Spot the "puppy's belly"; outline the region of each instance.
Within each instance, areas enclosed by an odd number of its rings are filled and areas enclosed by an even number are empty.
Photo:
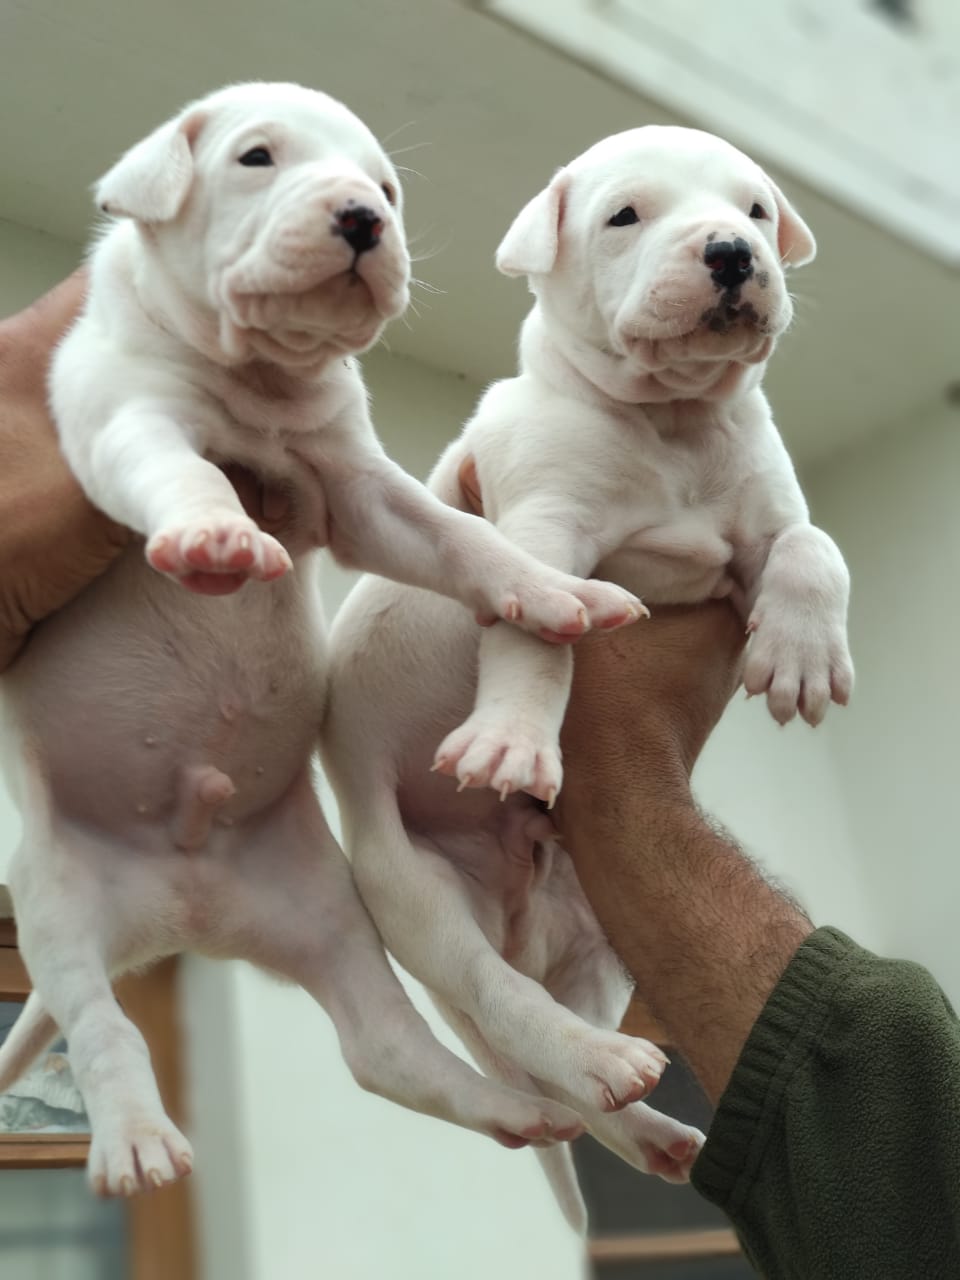
[[[302,771],[314,746],[325,698],[322,615],[308,580],[311,562],[273,585],[250,583],[234,596],[211,598],[195,596],[147,568],[138,544],[76,601],[38,629],[4,686],[13,725],[45,783],[55,814],[114,838],[128,832],[141,844],[179,843],[184,825],[203,843],[196,801],[205,794],[219,803],[206,806],[219,824],[231,825],[259,812],[280,798]],[[218,773],[229,779],[233,794],[223,799],[210,782]]]

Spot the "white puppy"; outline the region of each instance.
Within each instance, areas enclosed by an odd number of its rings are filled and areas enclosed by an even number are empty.
[[[386,458],[374,434],[354,353],[368,347],[407,303],[409,271],[395,170],[369,131],[342,104],[296,85],[233,86],[193,105],[128,152],[98,185],[99,201],[117,219],[93,252],[88,304],[56,357],[51,392],[65,452],[92,501],[147,539],[131,548],[108,574],[39,630],[3,684],[14,730],[14,773],[25,829],[9,873],[22,949],[36,992],[0,1055],[1,1091],[60,1026],[93,1125],[90,1178],[98,1192],[119,1193],[171,1180],[191,1167],[191,1147],[164,1114],[142,1039],[112,998],[109,976],[185,948],[250,959],[298,981],[325,1006],[337,1025],[347,1062],[362,1084],[410,1106],[490,1133],[512,1146],[570,1136],[580,1125],[568,1108],[493,1085],[438,1044],[403,995],[324,820],[311,784],[311,760],[324,704],[325,662],[312,549],[327,543],[343,560],[451,594],[489,621],[504,616],[543,634],[573,637],[590,624],[609,626],[640,616],[630,595],[608,584],[584,583],[540,565],[483,522],[445,507]],[[281,543],[257,529],[216,462],[242,463],[284,496],[290,514]],[[231,595],[250,577],[268,583]]]
[[[571,163],[521,212],[500,246],[497,265],[509,275],[527,275],[537,301],[522,331],[520,376],[491,386],[463,434],[438,463],[429,485],[444,501],[462,505],[457,469],[469,454],[475,459],[487,515],[511,539],[566,571],[613,577],[657,604],[732,595],[752,635],[744,680],[750,692],[765,692],[775,718],[820,721],[830,698],[845,702],[853,679],[844,632],[849,578],[831,539],[810,524],[804,500],[760,388],[764,364],[793,314],[782,267],[807,262],[815,252],[811,233],[766,173],[718,138],[692,130],[650,127],[608,138]],[[572,654],[497,624],[478,638],[455,606],[409,589],[367,578],[353,594],[335,624],[325,757],[340,798],[357,885],[389,948],[431,990],[478,1059],[497,1077],[575,1105],[594,1134],[631,1163],[673,1179],[687,1177],[700,1137],[637,1101],[657,1080],[663,1059],[651,1045],[616,1034],[630,992],[544,812],[562,784],[558,737],[571,681]],[[562,1201],[574,1221],[581,1209],[562,1147],[546,1155]],[[434,743],[448,729],[433,766],[476,790],[458,796],[448,781],[428,772]]]

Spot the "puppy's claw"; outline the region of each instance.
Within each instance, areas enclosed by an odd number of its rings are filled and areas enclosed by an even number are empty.
[[[579,638],[582,632],[576,634],[560,633],[545,629],[541,629],[538,634],[541,639],[549,643],[560,645],[571,644]]]

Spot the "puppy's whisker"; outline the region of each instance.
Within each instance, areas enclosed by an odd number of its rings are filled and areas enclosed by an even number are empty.
[[[414,126],[418,122],[414,120],[410,120],[397,126],[389,133],[380,140],[381,145],[389,156],[390,153],[387,144],[405,130]]]
[[[433,146],[434,142],[425,140],[393,151],[388,152],[391,160],[395,160],[396,157],[402,155],[418,150]]]
[[[411,253],[411,262],[422,262],[437,256],[450,247],[451,239],[449,235],[444,235],[439,243],[435,242],[430,246],[420,247],[429,236],[432,240],[436,235],[436,227],[428,226],[421,229],[408,239],[408,249]]]
[[[428,261],[438,256],[443,251],[442,247],[436,247],[411,256],[410,260],[412,264]]]
[[[445,295],[446,291],[434,285],[427,281],[416,278],[411,278],[411,286],[422,290],[427,293],[434,295]]]

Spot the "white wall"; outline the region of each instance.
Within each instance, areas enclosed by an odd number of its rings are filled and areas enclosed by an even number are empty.
[[[960,762],[960,680],[957,673],[960,606],[960,411],[940,403],[896,432],[817,469],[808,486],[816,516],[837,539],[850,564],[853,581],[851,639],[858,680],[853,702],[846,714],[828,717],[827,734],[846,797],[853,837],[860,852],[860,884],[883,950],[917,959],[932,969],[953,1001],[960,1004],[960,942],[957,935],[960,900],[960,841],[956,800]]]

